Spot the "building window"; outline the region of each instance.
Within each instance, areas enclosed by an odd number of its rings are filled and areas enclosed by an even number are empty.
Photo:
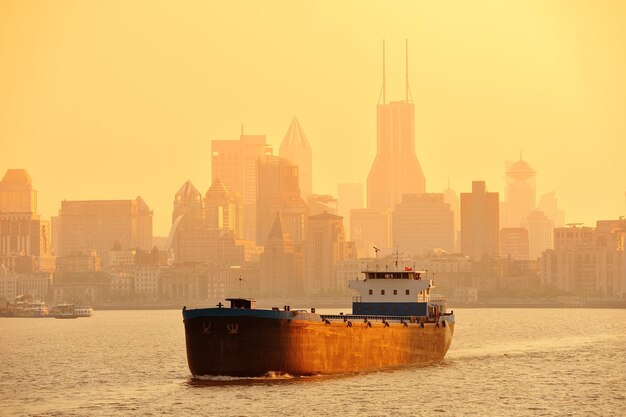
[[[408,289],[406,289],[405,293],[407,294],[405,295],[410,295],[410,290]]]
[[[373,291],[371,288],[369,291],[369,295],[373,295]]]
[[[398,291],[397,293],[397,290],[394,289],[393,292],[394,295],[397,295]]]
[[[385,290],[383,290],[385,289],[381,290],[381,295],[385,295]]]

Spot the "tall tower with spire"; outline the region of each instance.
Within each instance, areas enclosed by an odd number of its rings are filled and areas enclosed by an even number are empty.
[[[279,152],[279,156],[298,166],[299,178],[299,184],[302,197],[306,200],[312,193],[312,152],[311,147],[296,117],[294,117],[288,129],[280,146]]]
[[[385,70],[385,49],[383,41],[383,82],[381,94],[382,99],[377,106],[377,153],[367,179],[367,208],[384,210],[393,209],[395,205],[401,202],[403,194],[419,194],[425,192],[425,178],[415,152],[415,108],[412,101],[408,79],[408,42],[407,40],[406,56],[405,100],[386,103]]]

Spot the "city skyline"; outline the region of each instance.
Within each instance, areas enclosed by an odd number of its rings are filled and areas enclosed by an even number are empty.
[[[0,4],[0,54],[13,65],[0,67],[0,144],[3,156],[0,169],[25,168],[34,179],[42,217],[56,216],[63,200],[135,199],[139,194],[154,211],[154,231],[165,236],[171,223],[171,197],[187,179],[204,191],[211,186],[211,140],[236,140],[243,123],[245,134],[264,135],[276,154],[293,117],[299,118],[313,151],[313,193],[337,195],[337,183],[364,183],[376,152],[376,107],[381,81],[381,39],[387,40],[387,86],[389,99],[404,97],[404,41],[409,38],[410,60],[409,74],[415,111],[415,148],[426,179],[426,192],[442,192],[449,182],[457,193],[470,191],[472,180],[486,181],[490,191],[504,192],[503,160],[517,160],[520,151],[537,173],[537,197],[554,190],[568,222],[583,222],[590,227],[599,218],[615,218],[624,213],[625,180],[619,175],[626,134],[623,114],[626,107],[626,53],[619,42],[626,34],[622,24],[626,9],[621,3],[605,8],[574,2],[556,10],[540,3],[509,5],[493,4],[489,13],[466,5],[364,5],[360,19],[351,16],[349,3],[332,7],[327,3],[300,6],[320,27],[289,22],[273,26],[272,7],[239,11],[240,20],[222,19],[236,11],[227,5],[146,8],[139,2],[126,6],[123,19],[114,6],[87,4],[80,7],[7,3]],[[116,25],[116,36],[107,36],[103,21]],[[165,20],[171,23],[171,31],[160,31]]]

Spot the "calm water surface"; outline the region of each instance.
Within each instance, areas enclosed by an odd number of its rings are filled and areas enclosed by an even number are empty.
[[[453,343],[444,362],[436,365],[362,374],[299,378],[276,376],[258,379],[232,378],[191,379],[186,362],[183,325],[180,311],[97,311],[93,318],[72,320],[38,319],[0,319],[0,416],[197,416],[310,416],[483,415],[506,416],[572,415],[626,416],[626,310],[549,309],[456,309],[457,321]]]

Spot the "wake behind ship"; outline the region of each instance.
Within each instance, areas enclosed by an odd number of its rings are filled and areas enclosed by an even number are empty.
[[[351,280],[348,285],[361,295],[353,299],[353,313],[346,315],[321,315],[311,311],[274,308],[270,310],[255,308],[255,300],[247,298],[230,298],[230,308],[222,307],[199,309],[183,309],[188,364],[192,375],[262,376],[270,372],[286,373],[292,375],[313,375],[365,371],[416,364],[427,364],[443,360],[452,340],[455,318],[453,313],[446,312],[446,298],[431,293],[433,281],[422,277],[423,272],[405,268],[393,271],[365,271],[363,280]]]

